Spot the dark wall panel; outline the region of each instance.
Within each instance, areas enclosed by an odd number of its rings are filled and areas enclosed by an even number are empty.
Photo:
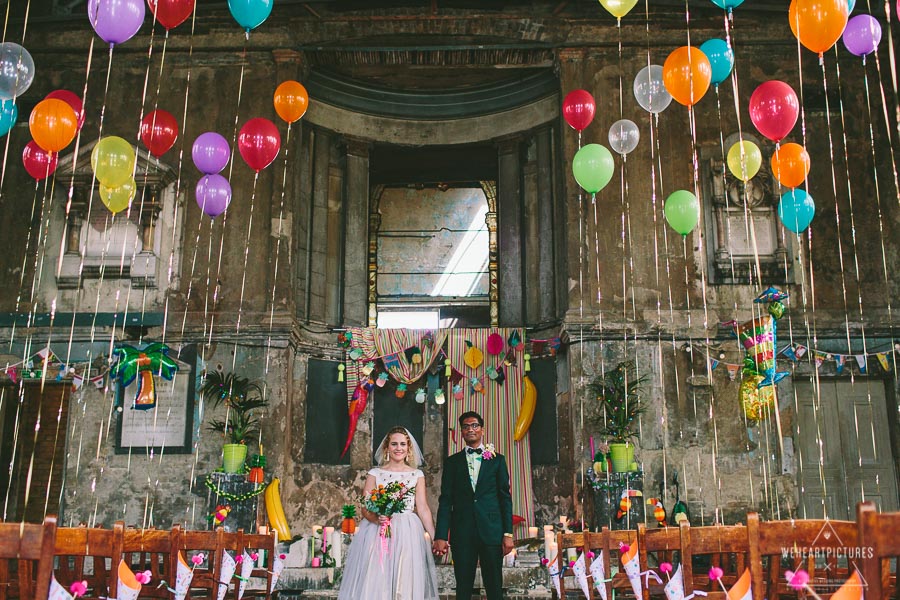
[[[306,439],[304,459],[305,463],[350,464],[350,451],[342,459],[340,455],[348,432],[349,420],[347,405],[346,384],[338,381],[338,362],[309,358],[308,368],[306,404]]]
[[[531,443],[531,459],[533,465],[554,465],[559,463],[558,434],[557,401],[556,397],[557,367],[555,359],[531,359],[530,377],[537,389],[537,397],[535,413],[529,430]]]

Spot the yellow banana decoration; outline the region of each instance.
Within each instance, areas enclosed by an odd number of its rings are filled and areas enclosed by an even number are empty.
[[[514,437],[515,441],[519,441],[523,439],[528,430],[533,419],[536,405],[537,391],[535,386],[529,377],[525,376],[523,380],[524,386],[522,400],[514,431]]]
[[[291,534],[283,509],[280,496],[280,479],[274,478],[265,491],[265,501],[268,518],[271,527],[278,531],[278,541],[285,541],[291,539]]]

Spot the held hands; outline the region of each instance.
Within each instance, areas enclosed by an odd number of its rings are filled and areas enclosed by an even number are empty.
[[[503,556],[507,555],[513,550],[515,545],[514,542],[514,538],[508,536],[504,536],[502,542],[502,552]]]
[[[449,549],[449,543],[445,540],[434,540],[432,547],[432,551],[434,555],[438,556],[442,556],[446,555]]]

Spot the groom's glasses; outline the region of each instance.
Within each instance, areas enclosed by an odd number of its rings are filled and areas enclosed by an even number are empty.
[[[479,423],[466,423],[468,424],[463,424],[462,423],[461,428],[463,431],[468,430],[476,430],[482,427]]]

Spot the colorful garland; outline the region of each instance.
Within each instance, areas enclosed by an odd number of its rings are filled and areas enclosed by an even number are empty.
[[[207,488],[212,491],[218,496],[233,502],[240,502],[248,500],[257,496],[264,492],[269,484],[263,485],[252,491],[239,494],[234,494],[223,491],[213,482],[213,473],[208,473],[204,482]],[[249,472],[249,469],[245,468],[245,473]]]

